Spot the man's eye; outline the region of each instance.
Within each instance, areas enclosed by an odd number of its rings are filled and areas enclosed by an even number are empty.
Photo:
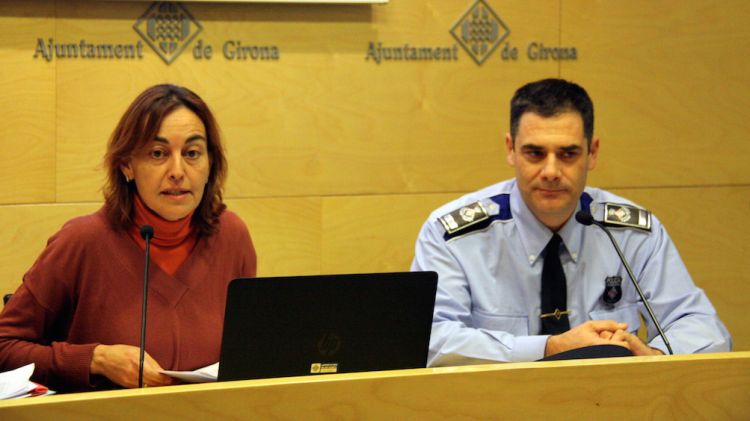
[[[526,150],[526,155],[531,158],[538,158],[543,156],[543,152],[542,151],[534,150],[528,150],[527,152]]]

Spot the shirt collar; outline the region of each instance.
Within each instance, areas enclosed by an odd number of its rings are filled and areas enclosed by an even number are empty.
[[[554,233],[537,219],[525,203],[522,198],[516,182],[514,180],[510,195],[510,202],[511,210],[523,249],[528,260],[529,265],[533,267]],[[571,217],[558,232],[568,253],[573,261],[577,262],[582,239],[582,230],[583,226]],[[580,200],[575,211],[581,210]]]

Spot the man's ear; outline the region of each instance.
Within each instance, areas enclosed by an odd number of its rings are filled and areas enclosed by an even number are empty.
[[[505,139],[506,149],[506,157],[507,163],[511,166],[515,167],[516,160],[513,142],[513,140],[510,133],[506,133]]]
[[[588,161],[588,170],[592,170],[595,168],[598,156],[600,141],[598,137],[593,137],[590,147]]]

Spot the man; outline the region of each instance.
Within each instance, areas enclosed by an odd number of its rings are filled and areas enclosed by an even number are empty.
[[[629,201],[603,190],[585,187],[587,173],[596,166],[600,141],[593,136],[593,104],[583,87],[558,79],[547,79],[521,86],[511,101],[511,128],[506,137],[507,161],[515,170],[515,178],[471,193],[436,210],[421,229],[411,270],[437,271],[439,278],[428,364],[432,366],[466,364],[493,361],[533,361],[565,351],[592,345],[613,344],[625,347],[635,355],[659,355],[668,352],[607,236],[599,227],[583,226],[573,216],[582,209],[609,225],[661,324],[675,353],[718,352],[731,350],[731,338],[707,297],[694,284],[675,247],[658,219]],[[643,343],[636,335],[642,313],[648,326],[648,343]]]

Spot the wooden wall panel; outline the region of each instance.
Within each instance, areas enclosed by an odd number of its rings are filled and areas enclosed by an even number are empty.
[[[443,194],[411,195],[391,195],[328,197],[323,199],[323,216],[322,229],[323,241],[321,249],[322,259],[322,273],[346,273],[408,271],[414,255],[415,241],[423,223],[434,209],[451,200],[456,199],[457,194]]]
[[[91,213],[100,207],[100,204],[90,203],[77,203],[73,204],[47,205],[12,205],[0,206],[0,220],[2,224],[0,231],[0,279],[0,295],[12,292],[20,285],[24,274],[32,265],[45,246],[48,238],[58,231],[66,221],[74,217]]]
[[[0,156],[0,179],[2,183],[0,190],[0,204],[11,203],[50,202],[55,200],[55,118],[54,114],[55,94],[55,64],[43,61],[32,63],[34,42],[39,33],[54,32],[54,1],[38,1],[32,8],[24,7],[17,2],[0,2],[0,93],[0,109],[3,119],[0,129],[2,152]]]
[[[282,198],[280,199],[231,199],[227,201],[228,208],[238,214],[245,222],[250,232],[258,257],[258,276],[281,276],[315,274],[320,273],[321,257],[321,200],[317,198]]]
[[[384,62],[379,65],[365,59],[369,42],[382,42],[386,48],[405,45],[452,47],[456,42],[448,31],[472,3],[441,1],[431,4],[390,4],[386,6],[234,5],[189,5],[205,29],[191,45],[212,45],[215,55],[210,61],[194,59],[190,47],[167,67],[146,47],[143,61],[59,61],[58,194],[62,201],[100,200],[98,189],[102,182],[95,166],[100,162],[105,142],[123,110],[145,86],[166,80],[186,85],[202,94],[217,113],[234,167],[227,188],[227,197],[247,197],[416,192],[470,189],[497,178],[502,169],[502,140],[507,112],[507,99],[515,87],[529,79],[556,75],[557,63],[504,62],[494,55],[481,68],[460,48],[457,62]],[[145,9],[141,3],[95,3],[75,1],[59,4],[58,39],[65,40],[84,38],[90,42],[139,39],[130,26]],[[539,1],[505,6],[497,12],[524,36],[523,22],[535,22],[534,36],[554,41],[558,38],[558,11]],[[278,45],[282,53],[279,61],[226,61],[220,52],[224,40],[237,40],[246,45]],[[434,177],[436,168],[451,177]]]
[[[747,159],[750,154],[750,119],[746,118],[750,102],[750,61],[744,51],[750,50],[750,27],[746,24],[750,11],[750,3],[741,0],[718,3],[701,2],[641,1],[622,2],[575,0],[564,2],[561,27],[562,43],[580,45],[584,52],[581,61],[562,63],[561,76],[581,82],[589,91],[596,101],[598,132],[603,138],[601,169],[593,176],[596,183],[613,186],[659,186],[749,184],[750,174]]]

